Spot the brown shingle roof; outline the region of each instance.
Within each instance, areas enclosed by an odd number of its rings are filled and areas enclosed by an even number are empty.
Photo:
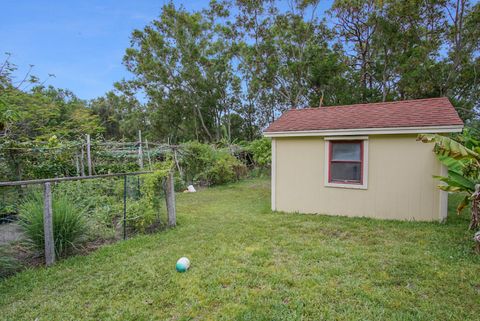
[[[286,112],[266,129],[265,132],[324,130],[351,129],[376,128],[417,127],[463,125],[463,121],[459,117],[454,107],[446,97],[438,98],[423,99],[376,103],[301,109],[293,109]]]

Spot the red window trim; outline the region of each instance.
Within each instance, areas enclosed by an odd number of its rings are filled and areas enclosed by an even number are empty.
[[[328,183],[340,184],[363,185],[363,181],[364,181],[363,177],[364,157],[364,145],[363,140],[336,140],[332,141],[329,141],[328,170]],[[337,163],[360,163],[360,181],[344,180],[333,180],[331,176],[331,170],[332,162]],[[360,161],[347,161],[343,160],[339,161],[332,161],[333,149],[333,145],[338,143],[356,143],[360,144]]]

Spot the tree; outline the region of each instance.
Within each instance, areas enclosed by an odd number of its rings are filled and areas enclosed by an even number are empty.
[[[153,126],[173,143],[180,140],[197,139],[207,141],[220,140],[223,115],[232,111],[230,105],[234,100],[238,88],[231,65],[231,53],[218,32],[220,27],[216,20],[229,14],[220,4],[213,3],[211,8],[202,12],[190,13],[182,8],[176,8],[172,2],[163,7],[160,16],[142,30],[135,30],[132,35],[131,48],[127,49],[124,60],[127,69],[134,74],[135,78],[124,85],[143,91],[147,97],[149,109],[155,113]]]
[[[369,92],[374,90],[374,74],[373,67],[376,51],[372,43],[373,39],[378,27],[377,14],[377,2],[373,0],[362,1],[360,0],[336,0],[330,10],[330,14],[335,20],[335,32],[344,42],[348,46],[352,47],[345,49],[350,56],[349,63],[352,70],[356,72],[360,91],[360,97],[363,102],[368,102],[372,93]]]
[[[149,132],[149,123],[146,109],[134,96],[120,95],[112,91],[108,91],[104,96],[94,99],[89,102],[89,107],[99,118],[102,125],[105,129],[105,138],[110,139],[122,139],[137,140],[138,130],[142,130],[145,134]]]

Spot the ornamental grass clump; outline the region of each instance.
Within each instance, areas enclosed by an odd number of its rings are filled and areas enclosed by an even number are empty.
[[[64,195],[54,195],[52,202],[54,243],[55,253],[57,257],[62,257],[67,255],[86,239],[87,226],[82,214],[82,210],[79,208]],[[25,202],[20,207],[19,213],[20,217],[20,223],[28,240],[34,248],[43,253],[44,249],[44,232],[43,219],[44,203],[42,195],[38,193],[33,195]]]
[[[0,247],[0,279],[5,278],[11,275],[12,275],[16,272],[21,268],[21,264],[14,258],[11,252],[6,249],[2,247]]]

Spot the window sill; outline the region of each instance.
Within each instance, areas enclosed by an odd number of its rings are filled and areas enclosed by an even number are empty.
[[[326,182],[324,187],[346,188],[344,189],[360,189],[364,190],[368,189],[367,185],[365,184],[358,184],[340,183],[330,182]]]

